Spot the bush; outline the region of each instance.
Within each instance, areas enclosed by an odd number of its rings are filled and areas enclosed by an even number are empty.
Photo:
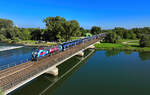
[[[0,95],[4,95],[4,94],[0,88]]]
[[[4,35],[0,34],[0,41],[5,41],[6,39],[6,37]]]
[[[17,37],[15,37],[11,40],[13,40],[12,43],[16,43],[20,41],[21,40]]]

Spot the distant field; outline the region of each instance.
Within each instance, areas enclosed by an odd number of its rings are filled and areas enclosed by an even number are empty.
[[[138,42],[139,40],[140,39],[135,40],[129,39],[123,39],[119,40],[119,42],[124,42],[131,41],[135,42],[133,41]]]
[[[50,42],[38,43],[38,41],[28,40],[22,40],[24,41],[19,41],[18,43],[31,46],[45,46],[56,45],[58,44],[54,42]]]
[[[71,37],[71,40],[74,40],[82,38],[83,37]]]
[[[121,43],[119,44],[107,43],[95,44],[95,47],[98,49],[112,49],[125,50],[138,51],[146,51],[150,52],[150,47],[146,47],[142,48],[144,47],[139,47],[139,43],[135,42],[137,43],[129,43],[125,44]]]
[[[136,46],[139,46],[139,40],[138,39],[136,40],[127,39],[123,39],[118,41],[122,44],[123,44],[134,46],[132,45]]]
[[[119,44],[107,43],[102,43],[100,44],[95,44],[95,47],[98,48],[113,48],[118,47],[116,48],[120,47],[124,47],[124,45],[123,44]]]

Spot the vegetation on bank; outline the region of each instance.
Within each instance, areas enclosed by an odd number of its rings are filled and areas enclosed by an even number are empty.
[[[49,17],[45,18],[43,22],[44,22],[46,27],[45,29],[35,28],[21,28],[14,25],[13,21],[6,19],[0,19],[0,42],[13,43],[20,43],[24,44],[24,40],[25,41],[26,41],[25,43],[28,43],[32,45],[33,44],[29,42],[32,40],[33,41],[37,41],[54,42],[62,42],[70,40],[72,40],[72,36],[73,37],[74,37],[73,39],[77,39],[77,37],[81,37],[86,36],[86,33],[92,33],[95,34],[100,33],[102,32],[100,27],[96,27],[96,26],[91,29],[93,31],[91,32],[89,31],[91,30],[85,29],[82,27],[80,25],[77,20],[71,20],[67,21],[65,18],[58,16],[54,17]]]
[[[119,43],[121,44],[117,43],[119,44],[115,43],[102,43],[98,44],[95,44],[95,47],[98,49],[105,49],[118,50],[124,50],[137,51],[145,51],[150,52],[150,47],[139,47],[141,46],[134,44],[136,43],[130,44],[123,44]]]
[[[0,88],[0,95],[4,95],[4,94]]]
[[[46,27],[45,29],[35,28],[20,28],[14,25],[13,21],[5,19],[0,19],[0,42],[12,43],[28,45],[41,45],[39,46],[46,45],[55,45],[55,44],[71,40],[80,39],[78,38],[83,37],[91,35],[95,35],[101,33],[106,33],[106,36],[104,40],[105,43],[110,43],[123,44],[121,43],[127,44],[124,46],[130,47],[134,45],[142,47],[150,47],[150,27],[138,28],[127,29],[119,27],[117,27],[113,29],[107,30],[103,30],[99,27],[98,26],[94,26],[90,29],[84,29],[84,28],[80,26],[79,22],[75,20],[66,20],[65,18],[58,16],[54,17],[48,17],[43,20],[43,23],[44,21]],[[133,47],[136,48],[138,47]]]

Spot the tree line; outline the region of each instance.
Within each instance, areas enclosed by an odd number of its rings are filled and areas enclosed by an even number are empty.
[[[0,19],[0,41],[4,41],[11,40],[15,41],[24,40],[34,40],[51,41],[66,41],[71,40],[71,37],[76,36],[74,37],[79,37],[84,36],[87,34],[85,33],[90,33],[94,35],[102,32],[100,27],[93,26],[91,30],[85,29],[82,26],[81,28],[79,22],[75,20],[71,20],[67,21],[65,18],[58,16],[55,17],[48,17],[43,20],[43,23],[45,23],[46,29],[34,28],[20,28],[14,25],[13,21],[6,19]]]
[[[143,47],[150,47],[150,27],[138,28],[127,29],[119,27],[117,27],[111,30],[105,30],[102,32],[107,32],[107,35],[105,39],[105,42],[114,43],[121,43],[119,42],[120,40],[121,39],[135,39],[133,40],[137,39],[140,40],[140,46]]]
[[[103,30],[99,27],[98,26],[94,26],[90,29],[84,29],[84,28],[80,26],[79,22],[75,20],[66,20],[65,18],[58,16],[54,17],[48,17],[43,20],[43,24],[44,22],[46,27],[45,29],[35,28],[20,28],[16,26],[14,26],[14,24],[12,20],[4,19],[0,19],[0,41],[3,41],[12,40],[15,42],[21,40],[33,40],[52,41],[57,41],[61,42],[71,40],[71,37],[77,37],[86,36],[87,33],[89,33],[93,35],[95,35],[103,32],[107,34],[106,39],[105,37],[105,42],[114,43],[118,43],[120,39],[140,39],[140,45],[144,47],[145,46],[150,46],[150,36],[149,38],[150,32],[150,27],[138,28],[127,29],[119,27],[117,27],[113,29],[107,30]]]

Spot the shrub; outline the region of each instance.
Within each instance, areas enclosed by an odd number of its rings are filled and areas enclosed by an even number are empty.
[[[0,88],[0,95],[4,95],[4,94]]]
[[[4,35],[0,34],[0,41],[5,41],[6,39],[6,37]]]
[[[20,41],[21,40],[17,37],[15,37],[11,40],[13,40],[12,43],[16,43]]]

